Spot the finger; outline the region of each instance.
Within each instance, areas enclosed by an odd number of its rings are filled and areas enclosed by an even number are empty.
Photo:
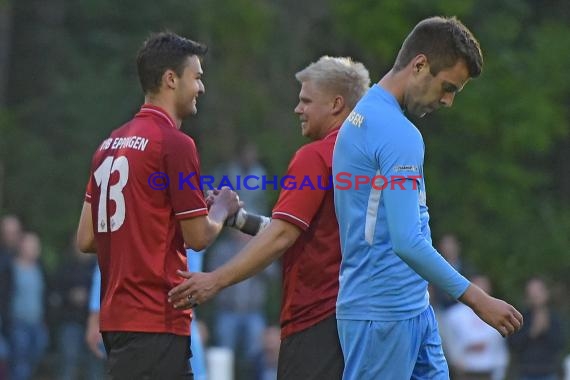
[[[187,291],[183,291],[183,292],[175,294],[169,297],[169,302],[175,305],[180,305],[186,302],[187,302],[189,292]]]
[[[186,291],[190,285],[189,285],[188,281],[185,281],[170,290],[168,293],[169,298],[177,297],[179,294]],[[177,270],[177,274],[182,277],[189,279],[192,277],[192,273],[190,272],[183,271],[179,270]]]
[[[522,315],[519,311],[515,309],[515,316],[520,323],[521,328],[524,323],[524,320]]]
[[[189,295],[179,300],[174,303],[174,308],[181,310],[184,310],[192,308],[198,305],[198,302],[194,299],[192,295]]]
[[[198,303],[187,303],[179,307],[176,308],[179,310],[186,310],[194,308],[198,306]]]
[[[193,308],[197,306],[198,304],[195,297],[193,295],[189,295],[191,296],[188,296],[188,304],[189,308]]]
[[[521,321],[517,318],[516,314],[514,314],[510,316],[510,321],[513,326],[514,326],[515,330],[516,331],[520,330],[520,329],[522,326],[522,321]]]
[[[189,285],[185,283],[183,283],[172,289],[168,294],[169,302],[174,302],[180,299],[186,298],[189,293],[187,292]]]
[[[507,336],[509,336],[513,334],[516,330],[516,328],[509,322],[505,322],[505,328],[507,332]]]
[[[184,299],[180,299],[173,302],[173,306],[175,309],[179,309],[182,310],[186,309],[189,304],[187,298],[182,298]]]
[[[182,283],[169,291],[168,293],[168,297],[171,298],[177,298],[179,297],[181,293],[185,291],[186,287],[184,283]]]
[[[185,278],[188,279],[192,276],[192,272],[188,271],[177,270],[177,274],[180,276]]]

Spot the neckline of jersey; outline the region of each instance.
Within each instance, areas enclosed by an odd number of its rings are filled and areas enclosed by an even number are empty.
[[[165,110],[157,106],[150,104],[143,104],[143,105],[140,110],[140,113],[149,113],[160,116],[161,117],[166,120],[169,124],[171,126],[177,130],[176,125],[173,120],[168,114]]]

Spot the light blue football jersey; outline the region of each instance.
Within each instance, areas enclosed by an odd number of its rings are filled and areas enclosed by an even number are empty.
[[[335,208],[340,230],[342,261],[340,271],[340,286],[337,304],[337,319],[393,321],[408,319],[418,315],[428,307],[427,279],[458,298],[468,288],[469,282],[451,267],[432,246],[423,169],[424,153],[423,139],[418,129],[406,118],[395,97],[379,86],[375,84],[358,103],[341,128],[333,153],[333,169]]]

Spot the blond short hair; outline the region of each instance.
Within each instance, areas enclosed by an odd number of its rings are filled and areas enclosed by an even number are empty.
[[[368,70],[362,63],[354,61],[349,57],[340,57],[322,56],[317,62],[313,62],[308,66],[295,74],[296,79],[300,82],[310,81],[316,84],[319,88],[331,93],[338,94],[343,97],[348,108],[352,109],[368,89],[370,85],[370,79]]]

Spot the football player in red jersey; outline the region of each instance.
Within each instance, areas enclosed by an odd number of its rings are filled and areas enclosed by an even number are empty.
[[[370,81],[368,72],[364,66],[347,58],[325,56],[295,75],[300,84],[299,102],[294,111],[300,118],[302,135],[312,140],[297,151],[291,161],[286,174],[295,182],[284,186],[273,209],[271,221],[239,211],[235,223],[241,231],[257,234],[233,259],[223,266],[210,273],[183,273],[189,279],[169,292],[174,306],[187,307],[184,299],[190,295],[199,303],[206,301],[224,288],[252,276],[273,261],[283,256],[283,296],[281,312],[281,342],[278,365],[278,380],[342,379],[343,359],[337,331],[335,307],[339,284],[338,279],[341,256],[338,226],[334,209],[331,170],[333,149],[339,128],[356,103],[368,88]]]
[[[192,372],[188,365],[191,309],[174,309],[168,302],[168,290],[185,280],[176,273],[187,268],[185,245],[197,251],[202,250],[216,239],[228,216],[234,215],[240,205],[236,193],[226,188],[216,193],[208,207],[200,187],[200,164],[197,149],[192,138],[180,131],[182,120],[197,112],[196,100],[203,92],[201,58],[207,50],[205,46],[172,33],[153,34],[144,44],[137,55],[138,76],[145,96],[145,103],[133,119],[114,131],[95,151],[78,229],[78,245],[83,252],[97,252],[102,277],[100,327],[108,356],[109,374],[112,379],[193,379]],[[185,299],[185,305],[194,305],[193,299]]]

